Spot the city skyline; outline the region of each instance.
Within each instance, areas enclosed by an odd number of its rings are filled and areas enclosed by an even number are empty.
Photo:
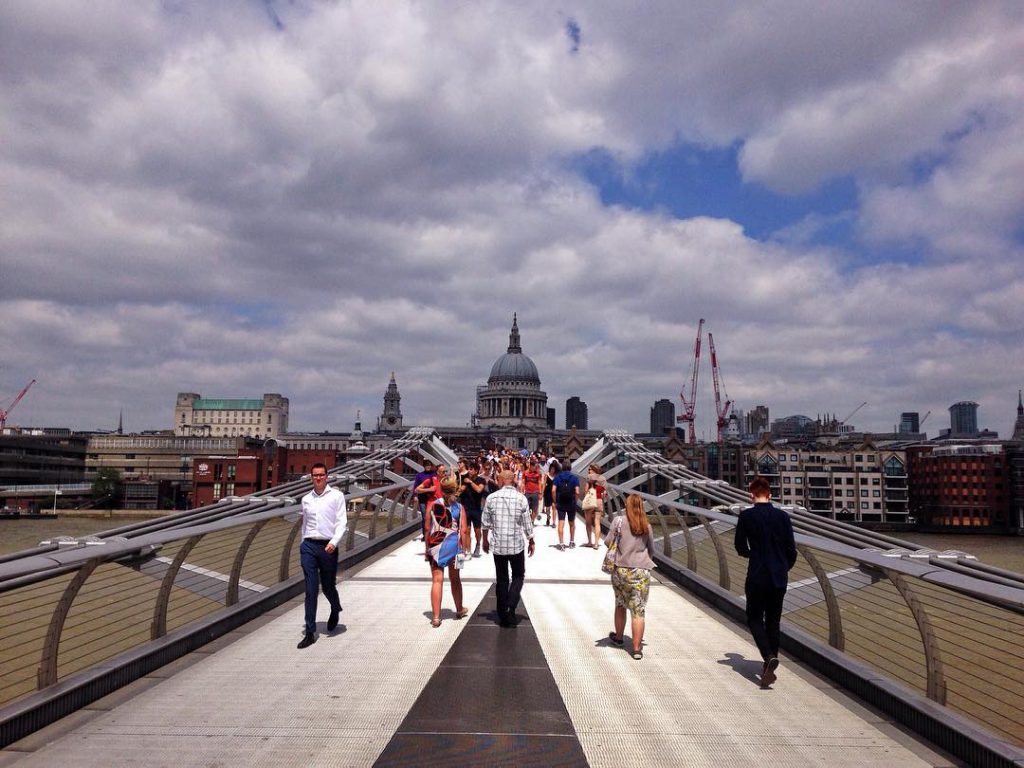
[[[0,165],[6,182],[0,200],[0,408],[33,378],[36,382],[8,423],[113,430],[122,411],[127,430],[169,428],[177,391],[243,398],[278,391],[290,399],[292,430],[350,430],[358,411],[371,426],[394,370],[407,425],[461,425],[471,420],[475,390],[505,346],[513,312],[560,425],[569,396],[587,402],[591,427],[647,431],[651,403],[666,397],[676,404],[689,380],[698,319],[714,334],[725,390],[742,411],[766,403],[774,416],[852,413],[859,430],[892,431],[905,411],[930,412],[931,434],[948,425],[950,404],[977,401],[979,426],[1009,437],[1023,374],[1017,365],[1024,320],[1024,6],[1017,2],[861,4],[651,3],[639,9],[597,4],[559,11],[546,3],[458,7],[432,1],[375,5],[235,0],[113,5],[101,11],[81,0],[50,6],[18,0],[0,5]],[[705,347],[699,381],[697,436],[714,439],[710,362]]]

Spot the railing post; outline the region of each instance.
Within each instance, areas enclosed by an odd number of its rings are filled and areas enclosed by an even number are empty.
[[[356,507],[354,516],[349,519],[348,532],[345,551],[351,551],[354,547],[354,543],[356,528],[362,514],[365,504],[360,504]]]
[[[845,650],[845,637],[842,624],[842,619],[838,601],[827,575],[810,548],[800,543],[796,549],[807,561],[817,579],[825,600],[829,619],[829,645],[841,651]]]
[[[652,502],[651,505],[658,518],[660,527],[663,535],[663,552],[665,557],[672,558],[672,546],[671,539],[666,522],[665,522],[661,504],[656,504]]]
[[[698,516],[710,536],[716,551],[719,567],[719,584],[724,589],[729,590],[731,582],[728,563],[723,545],[718,534],[715,530],[709,519],[705,516]]]
[[[164,576],[154,607],[154,613],[151,628],[151,639],[155,640],[166,635],[167,615],[170,596],[177,575],[183,563],[192,550],[205,535],[201,534],[190,538],[186,542],[179,550]]]
[[[40,690],[57,682],[57,664],[60,639],[64,624],[74,601],[85,582],[103,560],[99,558],[93,558],[84,563],[66,587],[62,596],[54,608],[42,650],[40,664],[37,676],[37,688]]]
[[[225,602],[226,607],[238,603],[238,595],[240,576],[241,570],[248,550],[261,529],[265,526],[268,520],[263,520],[254,525],[240,545],[235,557],[230,576]]]
[[[922,641],[926,664],[926,691],[929,698],[944,706],[946,702],[946,685],[941,655],[937,639],[932,628],[926,611],[902,575],[890,569],[881,569],[897,589],[908,606],[917,624]]]
[[[365,503],[376,502],[373,507],[373,513],[370,519],[370,525],[368,537],[372,541],[375,537],[378,517],[380,513],[381,506],[385,501],[387,497],[380,495],[376,495],[372,497],[367,497]]]
[[[300,514],[299,519],[294,523],[284,543],[281,555],[279,570],[279,581],[284,582],[289,578],[290,572],[291,553],[294,543],[300,532],[303,520]]]

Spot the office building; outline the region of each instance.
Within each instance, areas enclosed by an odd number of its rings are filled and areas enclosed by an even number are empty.
[[[565,429],[569,430],[574,428],[578,430],[588,430],[588,410],[586,402],[582,401],[578,396],[572,396],[566,402],[566,412]]]
[[[978,436],[978,424],[977,417],[978,403],[971,401],[960,401],[949,407],[950,419],[950,431],[949,436],[953,438],[970,438]]]
[[[653,435],[662,435],[675,429],[676,423],[675,405],[670,399],[661,399],[656,401],[650,410],[650,433]]]
[[[276,437],[288,431],[288,418],[289,402],[287,398],[275,393],[265,394],[262,399],[219,399],[203,398],[200,394],[184,392],[177,395],[174,416],[174,435],[186,437],[242,437],[265,438]]]

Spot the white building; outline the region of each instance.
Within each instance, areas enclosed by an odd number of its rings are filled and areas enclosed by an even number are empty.
[[[174,434],[182,436],[246,437],[265,438],[276,437],[288,431],[289,399],[277,393],[264,394],[263,399],[216,399],[204,398],[199,394],[185,392],[177,395],[174,417]]]

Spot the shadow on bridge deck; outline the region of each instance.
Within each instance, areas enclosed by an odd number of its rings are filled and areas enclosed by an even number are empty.
[[[488,557],[471,561],[464,572],[465,604],[476,612],[469,620],[455,621],[447,585],[442,627],[430,627],[428,572],[420,544],[407,541],[344,575],[342,625],[302,652],[295,648],[303,625],[300,599],[1,751],[0,766],[216,766],[524,765],[658,766],[695,765],[945,766],[958,764],[792,660],[784,659],[773,690],[760,690],[756,678],[761,663],[745,629],[723,619],[669,583],[655,579],[649,603],[644,660],[638,661],[607,641],[613,601],[607,578],[599,570],[602,553],[583,547],[558,552],[552,528],[537,529],[537,555],[528,561],[520,627],[506,630],[493,623],[493,569]]]

